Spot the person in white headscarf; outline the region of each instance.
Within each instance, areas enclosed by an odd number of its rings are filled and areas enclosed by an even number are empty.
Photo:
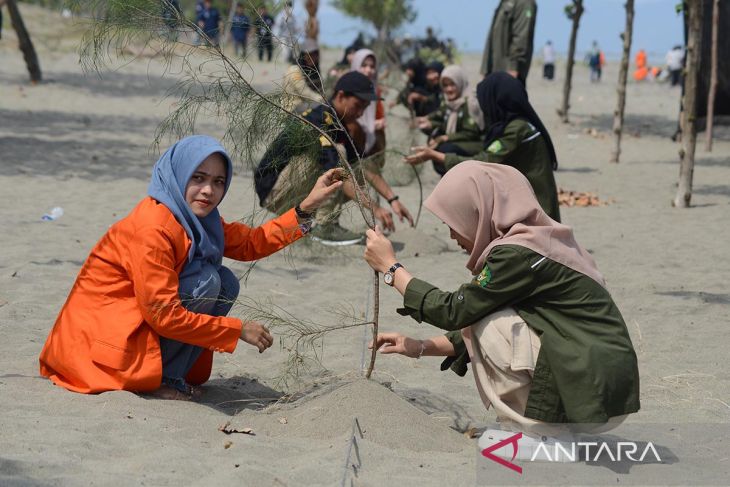
[[[464,71],[459,65],[449,65],[441,73],[440,83],[443,95],[443,100],[439,108],[427,116],[416,118],[417,126],[429,136],[428,147],[441,153],[456,154],[462,156],[472,156],[482,150],[485,131],[485,125],[484,118],[476,97],[468,93],[468,81]],[[447,169],[445,164],[433,159],[433,167],[442,177]],[[418,150],[415,155],[408,156],[407,161],[411,163],[425,162],[425,159],[416,161],[420,154]]]
[[[374,52],[369,49],[359,49],[353,56],[351,63],[351,71],[357,71],[365,75],[374,83],[378,100],[370,105],[365,111],[358,121],[365,135],[365,144],[362,152],[365,157],[381,152],[385,151],[385,126],[386,126],[384,106],[380,98],[381,91],[377,84],[377,58]]]

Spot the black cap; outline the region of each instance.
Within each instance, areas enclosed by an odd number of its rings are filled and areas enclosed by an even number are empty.
[[[365,101],[374,101],[378,100],[373,82],[368,77],[357,71],[350,71],[342,76],[337,82],[334,88],[335,95],[339,91],[351,94]]]

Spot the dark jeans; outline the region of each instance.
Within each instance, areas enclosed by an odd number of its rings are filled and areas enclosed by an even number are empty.
[[[470,154],[454,143],[448,141],[438,145],[435,150],[439,152],[456,154],[462,156],[468,156],[473,154]],[[436,172],[442,177],[447,171],[447,169],[443,163],[432,161],[433,167]]]
[[[680,84],[682,71],[681,69],[679,70],[671,70],[669,71],[670,75],[670,78],[671,86],[676,86]]]
[[[258,38],[258,55],[259,61],[263,61],[264,49],[267,54],[267,61],[271,62],[273,50],[272,36],[268,35],[264,36]]]
[[[544,79],[553,80],[554,76],[554,71],[555,67],[553,63],[549,63],[544,65],[543,70],[543,77]]]
[[[240,291],[240,283],[234,274],[227,268],[222,266],[216,271],[213,266],[207,265],[200,274],[192,277],[180,280],[179,292],[183,306],[192,312],[214,316],[223,316],[227,315]],[[202,352],[202,347],[167,338],[161,336],[159,340],[161,350],[163,374],[162,382],[185,393],[190,389],[184,379]]]
[[[244,38],[244,40],[235,40],[234,38],[234,48],[236,55],[240,56],[245,58],[247,53],[247,42]]]

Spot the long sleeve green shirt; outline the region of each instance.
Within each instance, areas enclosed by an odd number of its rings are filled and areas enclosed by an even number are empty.
[[[557,196],[557,187],[553,173],[551,157],[546,143],[539,131],[527,121],[522,119],[515,119],[506,126],[503,135],[487,147],[471,156],[460,156],[456,154],[446,154],[444,164],[448,170],[464,160],[478,160],[509,165],[516,168],[528,179],[543,210],[554,220],[560,222],[559,202]]]
[[[607,290],[591,278],[522,246],[514,245],[495,246],[487,257],[484,271],[476,278],[453,292],[445,292],[426,282],[415,278],[408,284],[404,297],[404,306],[398,313],[449,331],[446,335],[453,344],[456,355],[446,359],[441,369],[450,367],[459,375],[465,375],[469,360],[460,331],[501,308],[511,306],[540,337],[541,344],[525,414],[529,418],[548,422],[605,423],[608,418],[639,411],[639,380],[637,359],[623,318]]]

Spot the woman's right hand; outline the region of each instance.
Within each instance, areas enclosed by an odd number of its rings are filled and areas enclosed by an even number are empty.
[[[267,328],[263,325],[254,321],[247,321],[244,322],[241,330],[240,339],[258,348],[260,354],[273,344],[273,338]]]
[[[412,358],[416,358],[420,357],[423,345],[422,341],[408,337],[399,333],[379,333],[377,337],[376,349],[380,350],[380,353],[387,354],[397,353]],[[373,348],[372,340],[369,344],[369,349]]]

